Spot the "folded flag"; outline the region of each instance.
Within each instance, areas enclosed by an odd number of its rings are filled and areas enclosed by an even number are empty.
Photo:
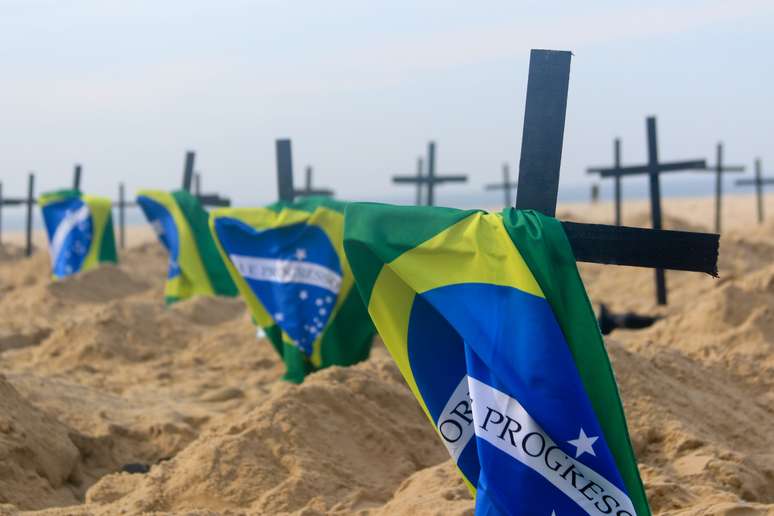
[[[169,253],[169,264],[165,292],[165,300],[168,304],[197,295],[214,296],[236,296],[238,292],[224,264],[210,233],[208,225],[208,215],[195,196],[183,190],[169,192],[150,190],[143,190],[138,193],[137,202],[162,243]]]
[[[96,267],[100,263],[105,262],[118,263],[112,222],[111,203],[110,199],[85,195],[77,190],[61,190],[42,194],[39,201],[48,238],[53,276],[58,279]]]
[[[501,214],[428,207],[399,207],[358,202],[347,207],[344,246],[359,289],[377,329],[425,413],[429,417],[476,498],[476,514],[563,515],[575,514],[649,516],[650,512],[637,467],[612,369],[590,304],[560,222],[535,212],[506,209]]]
[[[322,197],[310,197],[293,203],[280,202],[265,208],[224,208],[213,211],[210,220],[211,228],[228,267],[257,324],[262,327],[286,365],[285,379],[299,384],[309,372],[333,365],[350,365],[368,358],[375,329],[355,288],[354,280],[343,250],[343,213],[346,203]]]

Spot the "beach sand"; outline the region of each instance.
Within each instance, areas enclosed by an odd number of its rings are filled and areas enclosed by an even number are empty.
[[[378,338],[370,360],[351,368],[332,368],[313,374],[299,387],[278,380],[284,370],[270,344],[255,339],[255,330],[240,300],[199,297],[167,308],[161,302],[167,257],[146,228],[132,228],[119,266],[105,266],[53,284],[45,250],[23,259],[20,234],[6,234],[0,253],[0,514],[93,515],[153,513],[198,514],[246,514],[473,515],[473,502],[444,449]],[[583,264],[579,265],[593,304],[603,302],[616,311],[632,310],[664,316],[653,327],[641,331],[617,330],[606,339],[628,417],[630,431],[651,506],[660,515],[715,514],[733,516],[774,514],[774,195],[766,198],[770,223],[757,226],[752,196],[733,196],[726,199],[719,279],[697,273],[667,272],[670,306],[655,306],[652,270]],[[671,228],[705,230],[713,225],[713,199],[665,199],[666,223]],[[609,203],[591,204],[562,204],[557,212],[562,219],[610,223],[613,211]],[[648,226],[647,203],[636,201],[624,205],[626,224]],[[149,465],[148,473],[132,474],[120,471],[127,464]]]

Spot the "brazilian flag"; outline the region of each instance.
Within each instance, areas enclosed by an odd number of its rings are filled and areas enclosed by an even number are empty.
[[[165,300],[167,304],[199,295],[212,296],[236,296],[238,292],[219,254],[208,228],[208,215],[196,197],[183,190],[170,192],[151,190],[138,191],[137,202],[169,254],[169,265],[165,290]]]
[[[401,207],[357,202],[347,207],[344,244],[358,287],[379,332],[407,382],[476,497],[476,514],[553,515],[650,515],[649,507],[639,474],[613,372],[594,315],[561,223],[535,212],[506,209],[501,214],[430,207]]]
[[[96,267],[103,262],[118,263],[111,213],[112,202],[107,198],[84,195],[78,190],[68,189],[43,194],[38,200],[42,213],[47,233],[53,273],[54,278],[61,278]]]
[[[227,208],[215,210],[210,217],[210,226],[230,271],[257,324],[262,327],[287,366],[284,379],[300,384],[308,373],[332,365],[350,365],[368,358],[375,329],[354,286],[354,279],[343,250],[344,212],[345,203],[322,197],[310,197],[293,203],[281,202],[262,208]]]

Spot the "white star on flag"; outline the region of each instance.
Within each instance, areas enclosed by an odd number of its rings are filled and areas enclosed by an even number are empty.
[[[323,300],[320,298],[319,298],[315,300],[315,302],[318,307],[323,305]]]
[[[308,297],[308,292],[305,290],[301,290],[299,293],[299,298],[302,300],[306,300]]]
[[[280,312],[277,312],[274,317],[275,321],[280,322],[282,322],[284,319],[284,314]]]
[[[326,315],[327,311],[323,308],[322,308],[320,309],[319,310],[319,314],[323,316]]]
[[[295,258],[300,261],[306,259],[307,255],[306,250],[303,248],[297,248],[295,252]]]
[[[579,434],[579,438],[567,441],[570,445],[571,444],[576,447],[576,451],[575,458],[579,457],[584,453],[588,453],[595,457],[595,452],[593,448],[593,445],[598,438],[598,436],[592,437],[587,436],[581,427]]]

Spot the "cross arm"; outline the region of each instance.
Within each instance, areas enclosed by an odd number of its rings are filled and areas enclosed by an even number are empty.
[[[468,178],[467,175],[455,175],[433,176],[434,177],[424,176],[419,177],[415,175],[411,176],[393,176],[392,180],[395,183],[431,183],[454,182],[466,182]]]
[[[564,229],[577,260],[585,262],[701,272],[717,277],[717,261],[720,235],[668,230],[661,230],[569,222],[562,222]]]
[[[203,206],[212,206],[227,207],[231,205],[230,199],[221,197],[217,194],[203,194],[196,196],[197,198]]]
[[[333,190],[329,189],[315,189],[309,190],[304,189],[300,190],[296,190],[295,193],[296,196],[333,196],[334,194]]]
[[[510,188],[512,189],[517,187],[517,183],[513,182],[505,184],[506,183],[488,184],[484,186],[485,190],[501,190],[506,188]]]
[[[735,185],[739,186],[750,185],[754,185],[758,183],[758,179],[740,179],[735,182]],[[774,184],[774,177],[767,178],[761,178],[760,181],[761,184]]]
[[[647,174],[650,172],[650,165],[639,165],[637,166],[629,166],[617,168],[597,169],[589,169],[589,173],[599,173],[601,177],[606,177]],[[707,170],[707,165],[705,160],[692,160],[690,161],[685,161],[666,163],[659,163],[657,167],[658,172],[670,172],[695,170]]]
[[[27,204],[28,201],[27,198],[2,198],[0,201],[0,205],[12,206],[23,205]],[[32,201],[33,204],[37,204],[37,202],[34,198]]]
[[[739,172],[743,172],[747,169],[746,168],[745,166],[723,166],[720,170],[725,173],[728,172],[732,172],[734,173]],[[713,168],[709,168],[708,171],[717,171],[717,167]]]

